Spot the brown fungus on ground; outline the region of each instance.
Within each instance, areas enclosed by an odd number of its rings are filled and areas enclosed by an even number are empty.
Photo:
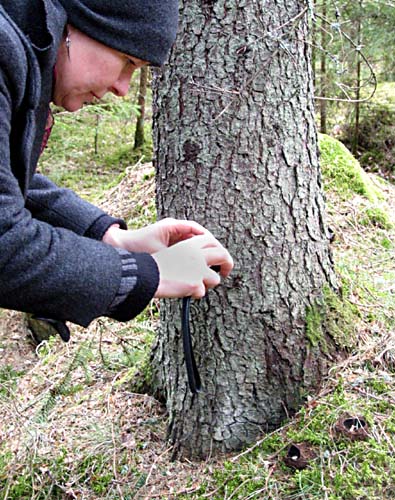
[[[369,432],[369,427],[364,417],[360,416],[356,416],[344,415],[338,419],[334,426],[335,432],[353,441],[361,440],[365,440],[369,437],[368,430]]]
[[[306,443],[299,443],[297,444],[291,444],[288,449],[287,454],[284,458],[284,461],[286,465],[292,468],[300,470],[306,468],[310,463],[310,462],[316,458],[317,454],[313,449],[310,444]]]

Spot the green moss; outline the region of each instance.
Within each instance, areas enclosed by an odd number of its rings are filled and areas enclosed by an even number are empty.
[[[392,241],[386,237],[385,237],[381,239],[380,243],[383,248],[388,250],[393,248],[394,245]]]
[[[365,226],[372,226],[386,230],[393,229],[394,225],[391,221],[389,216],[382,208],[375,206],[377,207],[369,207],[364,210],[360,219],[360,223]]]
[[[211,497],[219,500],[228,497],[244,499],[251,498],[302,499],[359,500],[371,499],[378,500],[394,498],[395,457],[392,452],[393,442],[388,439],[375,439],[376,433],[369,430],[371,437],[365,441],[351,441],[346,437],[333,431],[334,427],[339,418],[346,414],[363,416],[372,431],[377,424],[380,429],[384,426],[389,433],[395,428],[394,405],[389,405],[384,413],[379,398],[365,398],[355,391],[355,381],[339,378],[338,382],[331,392],[304,407],[288,426],[264,438],[259,445],[235,462],[226,462],[221,470],[216,470],[211,478],[215,485],[211,484],[207,492],[216,491]],[[298,471],[286,467],[283,460],[291,443],[306,443],[316,454],[306,469]],[[382,380],[368,374],[368,378],[380,393],[384,388]],[[194,499],[203,498],[204,485]]]
[[[147,139],[143,146],[136,149],[134,147],[132,144],[120,145],[115,150],[110,152],[108,155],[104,156],[104,161],[106,166],[110,168],[125,168],[131,165],[138,163],[139,161],[142,163],[146,162],[150,162],[152,158],[152,139]]]
[[[5,396],[10,397],[15,389],[16,389],[17,383],[18,378],[23,375],[24,372],[16,371],[11,365],[6,365],[0,368],[0,397]]]
[[[376,203],[382,198],[382,194],[373,184],[358,162],[347,148],[339,141],[325,134],[319,134],[319,141],[320,157],[321,168],[324,180],[324,188],[329,191],[334,191],[343,199],[348,199],[354,194],[358,194],[365,197],[371,202]]]
[[[313,347],[317,346],[322,341],[324,337],[323,326],[323,320],[322,307],[316,303],[312,306],[307,309],[306,320],[306,335],[308,339]]]
[[[321,164],[324,181],[324,186],[326,190],[334,192],[343,200],[351,199],[355,193],[366,198],[366,206],[362,208],[358,220],[359,223],[364,226],[371,226],[386,230],[392,229],[394,225],[382,202],[384,196],[380,188],[373,184],[369,177],[362,168],[359,163],[341,142],[327,135],[321,134],[319,137],[319,144],[321,155]]]
[[[84,458],[79,465],[79,468],[82,480],[88,484],[93,492],[100,495],[104,495],[106,493],[114,478],[111,466],[111,457],[100,454],[95,455],[91,455]]]
[[[16,457],[10,451],[3,451],[0,455],[0,500],[31,500],[29,499],[44,500],[50,498],[54,500],[61,500],[64,496],[64,490],[59,486],[67,482],[68,475],[63,463],[64,461],[64,451],[61,451],[61,455],[53,458],[50,464],[47,459],[34,456],[28,465],[22,467],[18,462],[14,463]]]
[[[72,467],[77,470],[79,478],[83,484],[87,485],[92,492],[104,498],[112,486],[114,478],[112,467],[113,456],[101,454],[82,456],[80,460],[72,463],[68,459],[67,449],[61,448],[56,456],[50,458],[36,456],[25,469],[6,466],[5,459],[9,465],[15,457],[9,452],[0,455],[0,500],[4,498],[1,493],[7,490],[7,500],[18,500],[34,498],[38,500],[51,499],[64,499],[64,487],[69,479]]]
[[[356,326],[358,318],[358,310],[346,299],[341,297],[335,292],[326,286],[323,291],[323,297],[317,301],[306,310],[306,335],[310,343],[314,347],[321,343],[324,350],[326,345],[325,336],[327,334],[335,340],[336,344],[343,348],[349,348],[355,345],[356,337]]]
[[[374,376],[366,381],[365,384],[366,386],[371,388],[376,394],[381,395],[391,392],[392,388],[389,384],[389,383],[379,376]]]
[[[133,372],[133,376],[130,380],[130,390],[136,393],[143,394],[149,392],[152,386],[152,381],[153,377],[151,360],[148,354],[140,363],[137,369]]]

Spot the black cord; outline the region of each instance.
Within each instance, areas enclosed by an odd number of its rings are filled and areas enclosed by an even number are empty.
[[[190,311],[191,297],[184,297],[182,304],[182,331],[184,355],[186,367],[189,386],[192,393],[195,394],[199,393],[201,389],[201,381],[194,356],[190,332],[189,321],[190,323]]]
[[[201,390],[201,380],[194,356],[190,331],[190,311],[191,297],[184,297],[182,304],[182,331],[184,355],[187,373],[187,376],[190,389],[193,394],[198,394]],[[217,272],[220,272],[220,266],[212,266],[211,269]]]

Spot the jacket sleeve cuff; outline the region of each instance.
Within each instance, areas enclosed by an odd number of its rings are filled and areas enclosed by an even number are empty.
[[[111,318],[123,322],[131,320],[143,311],[153,297],[159,285],[159,271],[156,263],[150,254],[142,253],[130,253],[120,249],[117,249],[122,260],[122,276],[120,285],[117,293],[106,315]]]
[[[114,224],[119,224],[121,229],[127,229],[127,226],[124,220],[112,217],[106,214],[104,214],[95,221],[87,230],[84,235],[89,238],[101,241],[104,235],[109,227]]]

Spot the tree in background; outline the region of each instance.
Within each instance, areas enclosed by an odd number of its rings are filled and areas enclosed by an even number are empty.
[[[328,41],[328,31],[325,25],[327,14],[327,10],[328,0],[323,0],[321,6],[322,16],[319,22],[320,24],[320,37],[321,49],[319,55],[320,66],[319,77],[319,94],[320,98],[319,103],[320,129],[320,133],[327,133],[327,106],[328,102],[326,99],[328,90],[327,59],[326,49]],[[314,64],[314,75],[317,76],[317,70]],[[316,88],[318,87],[316,82],[315,84]]]
[[[144,131],[145,117],[146,100],[148,81],[148,76],[149,70],[147,66],[143,66],[140,70],[139,89],[137,104],[139,108],[139,114],[137,118],[136,125],[134,148],[136,149],[140,148],[144,145],[145,137]]]
[[[331,132],[333,126],[341,124],[344,134],[343,139],[355,155],[360,155],[362,146],[367,134],[366,128],[361,127],[361,122],[370,112],[373,105],[371,98],[375,93],[378,82],[394,81],[394,72],[392,52],[395,42],[393,26],[395,21],[395,8],[391,3],[374,0],[360,0],[356,2],[349,0],[318,0],[314,7],[313,36],[314,70],[316,82],[315,94],[317,99],[321,133]]]
[[[206,226],[229,248],[235,259],[235,269],[230,278],[192,307],[192,326],[195,350],[204,388],[199,395],[189,393],[185,372],[180,323],[180,303],[166,300],[161,306],[161,328],[153,354],[152,379],[155,392],[166,400],[170,418],[169,437],[178,455],[201,456],[234,450],[254,441],[262,432],[275,428],[298,409],[305,396],[316,389],[340,349],[329,333],[321,326],[318,310],[326,288],[334,288],[335,282],[324,215],[314,118],[312,76],[308,35],[308,11],[303,0],[265,0],[258,3],[241,0],[181,1],[180,32],[169,66],[155,78],[154,129],[157,175],[157,201],[159,217],[169,216],[194,219]]]

